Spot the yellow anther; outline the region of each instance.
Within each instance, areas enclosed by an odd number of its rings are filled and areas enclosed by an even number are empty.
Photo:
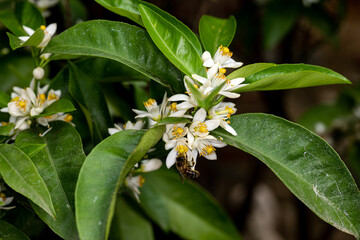
[[[140,175],[139,178],[139,186],[142,187],[145,182],[145,178]]]
[[[19,96],[14,97],[11,101],[13,102],[14,101],[18,101],[19,100]]]
[[[226,73],[226,69],[222,68],[220,68],[219,71],[219,73],[224,74]]]
[[[208,132],[206,123],[200,123],[193,129],[196,131],[202,133],[206,133]]]
[[[169,106],[171,111],[176,112],[177,110],[177,103],[174,102],[169,105],[171,106]]]
[[[19,107],[23,108],[26,107],[26,102],[24,101],[19,101],[18,105],[19,103]]]
[[[227,123],[230,124],[231,123],[228,119]]]
[[[73,116],[69,114],[67,114],[64,119],[66,122],[71,122],[73,120]]]
[[[4,193],[0,193],[0,199],[1,197],[4,203],[6,200],[6,195]]]
[[[224,53],[229,53],[229,51],[230,53],[229,48],[225,47],[222,48],[224,49],[222,49]]]
[[[41,29],[44,31],[46,30],[46,26],[45,25],[41,25],[40,28]]]
[[[199,89],[199,87],[195,84],[192,85],[197,89]]]
[[[48,100],[57,100],[58,99],[57,95],[53,93],[49,93],[48,98]]]
[[[180,138],[184,131],[184,129],[180,127],[176,127],[176,125],[173,129],[172,134],[175,138]]]
[[[149,99],[145,102],[144,101],[144,106],[147,107],[149,107],[153,105],[156,101],[157,100],[155,100],[151,98]]]
[[[9,122],[7,122],[1,121],[1,125],[4,126],[9,125]]]
[[[201,155],[210,155],[216,151],[216,149],[211,145],[206,145],[202,150]]]
[[[182,155],[187,153],[188,149],[188,147],[184,145],[180,145],[176,147],[176,152],[177,150],[178,155]]]
[[[201,126],[199,130],[200,132],[205,133],[207,132],[207,130],[206,126]]]

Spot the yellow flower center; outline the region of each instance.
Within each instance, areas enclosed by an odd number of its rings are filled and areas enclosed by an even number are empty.
[[[180,127],[176,127],[176,125],[173,129],[172,134],[175,138],[180,138],[184,131],[184,129]]]
[[[48,100],[57,100],[58,99],[57,95],[53,93],[49,93],[48,98]]]
[[[46,30],[46,26],[45,25],[41,25],[40,28],[41,29],[44,31]]]
[[[157,100],[155,100],[151,98],[149,99],[145,102],[144,101],[144,106],[147,107],[149,107],[153,105],[156,101]]]
[[[17,100],[16,105],[21,109],[19,110],[25,111],[26,109],[27,103],[28,101],[24,99],[18,99],[18,102]]]
[[[20,100],[19,99],[18,95],[17,97],[15,97],[10,101],[12,102]]]
[[[207,133],[208,132],[206,123],[202,122],[204,123],[200,123],[193,129],[197,132],[204,133]]]
[[[184,145],[180,145],[176,147],[175,150],[177,151],[178,155],[182,155],[187,153],[188,149],[188,147]]]
[[[73,116],[69,114],[67,114],[64,119],[66,122],[71,122],[73,120]]]
[[[215,152],[216,149],[211,145],[206,145],[202,150],[201,155],[210,155],[214,152]]]
[[[226,73],[226,69],[222,68],[220,68],[219,71],[219,73],[224,74]]]
[[[222,45],[219,47],[221,55],[229,57],[231,57],[233,53],[231,52],[230,52],[229,48],[225,47],[223,47]]]
[[[174,102],[169,105],[171,106],[169,106],[171,111],[176,112],[177,110],[177,103]]]

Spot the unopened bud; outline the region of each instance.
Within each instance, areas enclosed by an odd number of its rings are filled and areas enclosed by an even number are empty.
[[[43,53],[45,54],[41,54],[40,57],[41,60],[48,60],[52,54],[50,53]]]
[[[38,80],[43,78],[45,73],[44,69],[40,67],[38,67],[33,70],[33,75],[35,79],[39,79]]]

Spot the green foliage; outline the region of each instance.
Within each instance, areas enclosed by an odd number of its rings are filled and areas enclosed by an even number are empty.
[[[13,50],[14,50],[21,47],[30,46],[37,47],[42,41],[44,37],[44,31],[39,28],[30,36],[30,37],[27,41],[23,42],[17,37],[14,35],[10,33],[7,33],[8,36],[10,41],[10,45]]]
[[[225,142],[249,153],[253,155],[265,163],[283,182],[290,190],[314,212],[325,221],[339,229],[358,237],[360,232],[360,193],[349,171],[341,160],[336,152],[322,139],[301,126],[271,115],[263,114],[244,114],[233,117],[231,126],[236,130],[238,136],[231,136],[226,132],[216,130],[217,136],[221,136]]]
[[[0,108],[8,107],[7,106],[7,104],[10,102],[11,98],[9,95],[2,91],[0,91]]]
[[[199,44],[197,38],[194,39],[193,33],[189,33],[190,30],[186,31],[183,29],[186,29],[181,22],[174,18],[164,18],[161,10],[149,7],[141,4],[139,8],[144,24],[151,38],[156,45],[169,60],[184,73],[190,76],[194,73],[205,77],[205,70],[202,66],[202,62],[199,50],[197,46]]]
[[[220,44],[221,45],[227,47],[228,47],[232,41],[236,31],[236,20],[234,16],[231,16],[227,19],[222,19],[214,17],[207,15],[203,15],[200,20],[199,24],[199,28],[200,38],[205,50],[209,51],[213,57]]]
[[[8,144],[2,144],[0,147],[0,173],[5,181],[11,188],[30,199],[34,203],[40,207],[52,217],[55,218],[56,214],[49,191],[43,179],[39,173],[36,167],[29,157],[23,152],[18,148],[12,145]]]
[[[111,220],[114,213],[117,192],[123,183],[125,178],[131,169],[162,136],[165,127],[162,126],[153,128],[146,132],[130,130],[119,132],[109,137],[96,146],[93,150],[87,157],[81,169],[75,193],[76,213],[76,218],[79,234],[81,239],[106,239],[109,233]]]
[[[188,182],[182,183],[178,175],[168,170],[160,170],[150,173],[144,174],[145,179],[145,183],[141,190],[140,201],[141,199],[141,205],[147,214],[165,231],[172,231],[186,239],[225,239],[238,239],[240,238],[232,222],[212,197],[199,186]]]
[[[231,79],[238,77],[245,77],[245,83],[249,85],[237,89],[236,92],[262,91],[277,90],[299,88],[317,86],[332,84],[349,84],[351,82],[343,76],[329,69],[317,66],[304,64],[281,64],[272,66],[268,64],[262,64],[260,65],[252,65],[245,70],[240,69],[232,73],[229,77]]]
[[[95,56],[112,59],[120,62],[138,71],[165,86],[170,87],[176,92],[182,91],[181,82],[182,78],[178,70],[172,66],[170,62],[164,57],[152,42],[146,31],[138,27],[119,22],[114,22],[102,20],[94,20],[79,24],[62,33],[50,42],[44,52],[48,52],[65,54]]]
[[[22,36],[26,34],[20,23],[16,17],[13,11],[9,9],[5,10],[0,11],[0,21],[11,31],[16,35],[18,36]]]
[[[80,136],[70,124],[63,122],[53,122],[51,131],[41,138],[38,134],[47,130],[43,128],[37,128],[21,132],[16,139],[15,145],[23,149],[24,148],[36,144],[44,146],[35,154],[31,158],[47,186],[50,192],[56,212],[56,217],[55,219],[38,207],[33,205],[34,209],[44,222],[48,224],[51,229],[64,239],[78,239],[75,220],[74,195],[76,183],[80,169],[85,158],[85,155],[82,149],[82,145]]]
[[[29,240],[29,238],[23,233],[18,229],[12,225],[4,221],[0,220],[0,238],[3,240]]]
[[[42,14],[38,9],[38,8],[31,3],[27,1],[21,1],[16,3],[15,12],[15,14],[21,25],[24,26],[31,27],[29,28],[35,29],[39,28],[41,25],[45,25],[45,20],[42,15]]]
[[[34,118],[44,117],[53,115],[58,113],[71,112],[76,110],[72,103],[69,100],[65,99],[59,99],[46,108],[45,109],[41,114],[34,116]]]

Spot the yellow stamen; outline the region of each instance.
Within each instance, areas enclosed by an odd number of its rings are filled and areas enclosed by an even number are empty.
[[[4,193],[0,193],[0,199],[1,197],[4,202],[6,201],[6,195]]]
[[[11,102],[18,101],[19,100],[19,96],[14,97],[11,101]]]
[[[195,84],[192,85],[197,89],[199,89],[199,87]]]
[[[227,123],[230,124],[231,123],[228,119]]]
[[[174,102],[169,105],[171,106],[169,106],[171,111],[176,112],[177,110],[177,103]]]
[[[226,69],[222,68],[220,68],[219,71],[219,73],[224,74],[226,73]]]
[[[67,114],[64,119],[66,122],[71,122],[73,120],[73,116],[69,114]]]
[[[202,133],[206,133],[208,132],[206,123],[200,123],[193,129],[196,131]]]
[[[139,186],[142,187],[145,182],[145,178],[140,175],[139,178]]]
[[[176,147],[175,150],[177,151],[178,155],[183,155],[187,153],[188,149],[188,147],[184,145],[180,145]]]
[[[49,93],[48,98],[48,100],[57,100],[58,99],[57,95],[53,93]]]
[[[180,127],[176,127],[176,125],[173,129],[172,134],[175,138],[180,138],[184,131],[184,129]]]
[[[155,100],[151,98],[149,99],[145,102],[144,101],[144,106],[147,107],[149,107],[153,105],[156,101],[157,100]]]
[[[216,149],[211,145],[206,145],[202,150],[201,155],[210,155],[214,152],[215,152]]]
[[[2,126],[10,125],[9,124],[9,122],[7,122],[1,121]]]
[[[46,30],[46,26],[45,25],[41,25],[40,28],[41,29],[44,31]]]

